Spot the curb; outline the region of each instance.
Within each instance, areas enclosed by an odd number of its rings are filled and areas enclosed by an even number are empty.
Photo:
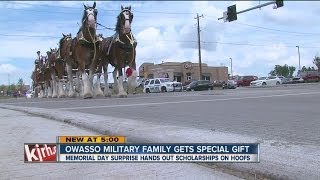
[[[320,84],[320,83],[297,83],[295,84],[284,84],[273,86],[268,85],[264,86],[245,86],[242,88],[250,88],[248,89],[253,88],[280,88],[291,87],[295,87],[299,86],[297,87],[302,86],[300,87],[307,86],[319,86]]]
[[[9,105],[0,104],[0,108],[8,109],[17,111],[21,111],[26,113],[69,124],[80,128],[93,131],[103,135],[119,135],[127,137],[128,142],[133,143],[149,143],[153,142],[160,143],[204,143],[208,142],[221,143],[237,143],[241,142],[252,143],[260,143],[261,154],[260,155],[260,163],[195,163],[203,166],[218,169],[222,172],[246,179],[317,179],[318,175],[316,170],[318,161],[315,157],[320,156],[320,152],[319,147],[304,147],[292,145],[285,142],[259,140],[253,137],[249,137],[236,134],[219,132],[215,130],[205,130],[176,126],[167,126],[146,122],[120,118],[108,117],[97,115],[65,111],[50,109],[22,107]],[[300,157],[302,151],[304,157]],[[275,143],[279,145],[274,146]]]

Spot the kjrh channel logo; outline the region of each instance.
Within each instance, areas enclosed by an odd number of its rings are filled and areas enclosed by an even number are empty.
[[[24,147],[24,161],[27,162],[55,162],[56,160],[56,144],[25,144]]]

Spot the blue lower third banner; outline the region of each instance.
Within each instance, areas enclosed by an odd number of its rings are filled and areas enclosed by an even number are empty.
[[[59,148],[58,155],[58,162],[259,162],[259,144],[211,144],[207,143],[203,144],[186,144],[188,143],[180,144],[167,144],[160,143],[156,144],[58,144]]]

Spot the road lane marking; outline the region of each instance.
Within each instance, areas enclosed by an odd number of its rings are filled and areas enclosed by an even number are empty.
[[[264,98],[275,97],[295,96],[304,95],[309,95],[320,94],[320,92],[313,92],[311,93],[307,93],[289,94],[271,95],[264,96],[246,97],[233,98],[215,99],[196,100],[180,101],[168,102],[150,103],[144,103],[128,104],[116,105],[98,106],[88,106],[80,107],[62,108],[55,108],[58,110],[66,110],[85,109],[106,108],[123,107],[147,106],[151,105],[155,105],[174,104],[188,103],[205,102],[226,101],[235,100],[254,99]]]
[[[256,94],[263,93],[274,92],[274,90],[268,90],[248,91],[242,91],[246,89],[240,89],[238,90],[225,91],[223,92],[219,91],[215,91],[214,90],[212,94],[202,94],[207,91],[191,92],[175,92],[175,94],[168,95],[158,94],[153,94],[145,96],[135,96],[127,98],[119,98],[115,96],[114,96],[110,98],[105,98],[81,99],[83,98],[74,99],[70,98],[66,99],[65,98],[48,100],[42,101],[35,101],[11,102],[5,103],[7,102],[3,102],[3,104],[13,105],[16,104],[31,104],[50,103],[71,102],[76,102],[83,101],[87,102],[94,101],[106,101],[115,99],[118,100],[125,100],[134,99],[132,100],[141,99],[151,99],[164,98],[168,98],[175,97],[173,98],[188,97],[206,96],[219,95],[231,95],[252,94]],[[278,92],[290,91],[292,90],[283,90],[277,89]]]
[[[3,104],[19,104],[23,103],[27,104],[46,103],[50,103],[71,102],[76,102],[83,101],[87,102],[98,101],[106,101],[115,99],[118,100],[118,99],[120,100],[139,99],[146,99],[161,98],[176,97],[174,98],[181,97],[190,97],[205,96],[200,94],[182,94],[170,95],[166,95],[160,96],[162,95],[150,96],[137,96],[125,98],[120,98],[115,96],[110,98],[99,98],[85,99],[81,98],[75,99],[68,98],[68,99],[61,98],[61,99],[46,101],[34,101],[30,102],[26,101],[20,102],[7,102],[9,103],[3,102]],[[214,94],[212,95],[216,95],[218,94]]]

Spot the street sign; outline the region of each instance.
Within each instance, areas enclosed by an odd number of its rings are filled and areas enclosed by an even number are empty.
[[[227,22],[227,19],[228,15],[226,10],[224,13],[223,11],[223,18],[224,22]]]

